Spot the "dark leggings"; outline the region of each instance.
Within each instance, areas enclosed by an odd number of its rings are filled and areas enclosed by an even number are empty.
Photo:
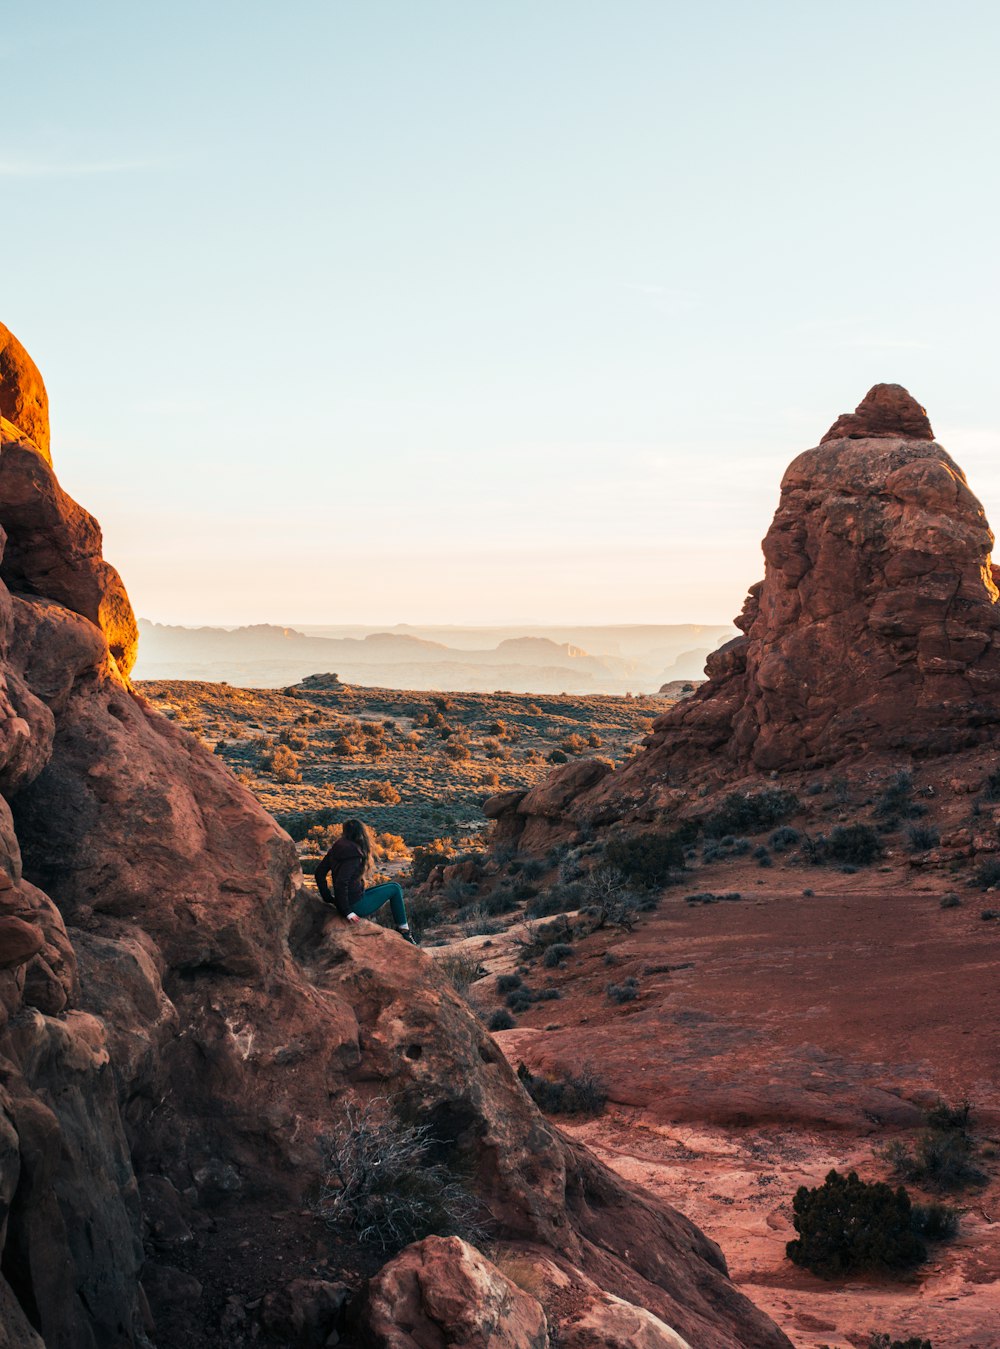
[[[369,917],[375,913],[386,903],[390,904],[393,921],[397,927],[406,926],[408,922],[404,903],[403,890],[397,882],[391,881],[366,889],[362,898],[353,908],[353,912],[360,917]]]

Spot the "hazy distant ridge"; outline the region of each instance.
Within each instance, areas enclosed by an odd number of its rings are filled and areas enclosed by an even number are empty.
[[[486,690],[502,687],[519,692],[655,692],[665,680],[698,678],[707,653],[734,634],[731,625],[688,625],[533,628],[419,628],[401,625],[393,630],[326,627],[307,631],[268,623],[235,628],[160,625],[141,618],[137,679],[214,679],[249,687],[279,687],[316,672],[337,672],[345,682],[385,687]]]

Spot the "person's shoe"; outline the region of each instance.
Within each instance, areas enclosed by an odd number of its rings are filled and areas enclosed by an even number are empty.
[[[407,942],[415,946],[419,946],[419,944],[411,929],[407,928],[408,929],[397,928],[398,934]]]

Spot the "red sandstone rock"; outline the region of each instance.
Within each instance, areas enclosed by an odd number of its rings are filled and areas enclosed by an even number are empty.
[[[367,1343],[374,1349],[516,1349],[548,1349],[550,1342],[545,1314],[537,1300],[516,1286],[474,1248],[457,1238],[430,1237],[407,1248],[380,1271],[371,1282],[362,1324]]]
[[[994,537],[962,471],[933,438],[924,411],[900,386],[878,385],[849,417],[840,419],[819,447],[797,456],[784,475],[779,506],[763,543],[766,578],[751,589],[737,624],[744,632],[707,660],[708,681],[691,697],[657,720],[644,750],[625,766],[572,794],[556,772],[519,803],[498,812],[498,837],[506,838],[525,815],[519,831],[524,846],[538,852],[579,824],[651,819],[663,803],[663,788],[713,776],[816,768],[875,753],[928,757],[992,742],[1000,725],[1000,609],[990,556]]]
[[[425,954],[375,924],[343,925],[303,886],[293,844],[215,755],[143,703],[124,681],[134,653],[134,620],[118,575],[102,561],[97,524],[62,492],[45,458],[7,422],[0,451],[0,525],[7,538],[0,582],[0,791],[0,883],[1,915],[34,967],[0,970],[0,1200],[8,1211],[2,1260],[48,1345],[135,1349],[148,1341],[148,1316],[139,1281],[143,1258],[140,1195],[147,1197],[151,1239],[186,1242],[185,1277],[203,1285],[201,1314],[225,1336],[246,1314],[209,1283],[233,1262],[217,1256],[239,1216],[265,1204],[269,1219],[253,1237],[282,1284],[276,1254],[326,1170],[323,1138],[346,1104],[379,1093],[399,1101],[447,1140],[500,1241],[522,1241],[548,1253],[575,1277],[650,1311],[703,1349],[788,1349],[788,1341],[731,1285],[719,1250],[680,1215],[627,1186],[547,1123],[527,1097],[493,1040]],[[165,1259],[147,1282],[154,1320],[169,1310],[172,1263]],[[546,800],[595,782],[606,770],[574,764]],[[0,1275],[0,1306],[14,1294]]]
[[[871,389],[853,413],[841,415],[822,439],[821,444],[840,438],[854,438],[861,439],[886,436],[900,436],[912,439],[933,440],[933,432],[925,411],[902,386],[895,384],[878,384]]]
[[[48,400],[43,380],[37,368],[21,344],[4,325],[0,323],[0,414],[32,441],[45,459],[49,460],[49,431]]]
[[[44,947],[44,938],[39,928],[15,916],[0,917],[0,969],[8,969],[15,968],[30,961]]]

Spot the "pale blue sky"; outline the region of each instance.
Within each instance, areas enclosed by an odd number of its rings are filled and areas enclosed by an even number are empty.
[[[143,615],[170,622],[715,621],[730,619],[762,569],[759,550],[786,463],[879,380],[906,383],[994,516],[1000,519],[1000,437],[996,369],[1000,6],[968,0],[741,0],[350,0],[49,3],[5,14],[0,43],[4,95],[0,140],[1,315],[43,367],[53,405],[53,455],[63,483],[104,524],[106,547]]]

